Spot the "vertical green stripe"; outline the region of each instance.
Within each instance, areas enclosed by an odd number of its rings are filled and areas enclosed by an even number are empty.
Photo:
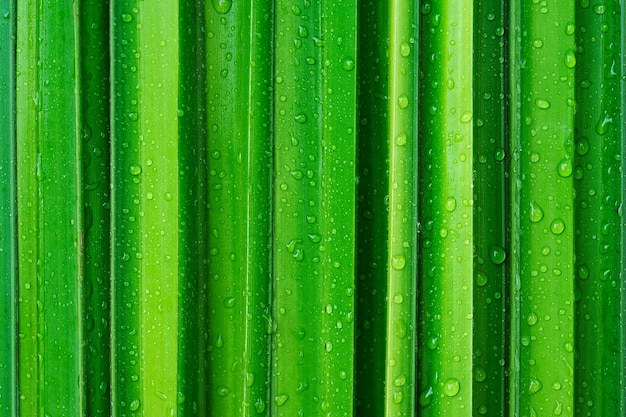
[[[508,56],[506,52],[508,32],[506,28],[508,11],[503,1],[475,1],[474,25],[475,29],[474,46],[473,100],[474,104],[474,223],[475,248],[474,267],[474,328],[473,345],[474,353],[473,376],[473,415],[505,416],[507,408],[507,382],[508,345],[507,341],[508,317],[508,263],[507,254],[508,206],[507,166],[508,160],[508,110],[507,62]]]
[[[390,2],[389,31],[390,40],[389,57],[388,125],[387,141],[389,149],[389,181],[388,185],[389,207],[387,248],[387,303],[385,393],[385,416],[410,416],[414,414],[415,400],[416,367],[417,251],[417,235],[418,107],[418,6],[412,2],[398,0]]]
[[[357,309],[355,394],[357,415],[384,415],[385,397],[385,379],[380,376],[385,375],[386,351],[386,303],[388,217],[388,201],[386,197],[388,188],[388,164],[389,146],[387,100],[389,63],[387,58],[389,21],[389,6],[387,2],[359,2],[358,26],[368,30],[358,30],[359,43],[358,48],[357,73],[359,83],[357,108],[359,120],[358,129],[358,168],[357,247]]]
[[[271,183],[271,48],[272,22],[269,17],[271,7],[267,2],[211,2],[206,5],[208,92],[207,104],[210,110],[207,117],[209,186],[208,194],[209,256],[209,377],[208,384],[210,415],[269,415],[269,338],[268,334],[270,271]]]
[[[179,139],[180,112],[179,83],[180,77],[179,2],[161,2],[148,6],[134,1],[114,1],[112,5],[112,101],[113,121],[112,134],[113,170],[112,218],[113,326],[112,356],[114,360],[112,381],[113,414],[122,416],[175,414],[180,398],[178,386],[179,364],[184,363],[179,356],[179,317],[187,306],[179,297],[180,288],[187,285],[179,274],[184,262],[195,262],[195,259],[181,259],[179,248],[180,235],[188,233],[179,214],[182,198],[179,188],[179,146],[184,146]]]
[[[291,416],[298,413],[324,415],[352,415],[352,390],[348,389],[353,374],[354,266],[355,153],[356,47],[356,2],[346,1],[332,4],[317,0],[300,5],[290,2],[277,1],[275,20],[274,155],[273,316],[274,336],[272,344],[272,415]]]
[[[5,0],[0,3],[0,12],[3,16],[0,21],[0,93],[0,237],[0,317],[2,317],[0,332],[0,412],[7,416],[15,416],[17,412],[17,397],[16,393],[17,383],[17,343],[16,326],[17,322],[16,293],[17,276],[16,229],[17,223],[16,219],[15,126],[15,38],[16,22],[15,5],[13,1]]]
[[[82,294],[84,330],[81,336],[85,345],[83,356],[85,379],[86,412],[90,416],[108,416],[110,412],[110,391],[109,387],[110,353],[109,344],[110,328],[109,324],[110,274],[110,189],[109,185],[110,157],[109,102],[109,42],[108,1],[84,0],[81,4],[80,32],[81,40],[81,81],[82,93],[80,99],[82,114],[82,185],[84,226],[83,239],[85,247],[84,288]]]
[[[557,413],[572,414],[574,407],[573,383],[574,377],[574,225],[573,155],[574,149],[574,88],[575,76],[570,57],[575,52],[575,36],[571,27],[574,23],[574,1],[557,5],[534,4],[530,6],[516,5],[520,24],[515,34],[520,50],[517,78],[518,84],[512,87],[520,90],[519,110],[521,119],[517,130],[512,131],[513,137],[519,137],[520,172],[515,180],[519,182],[519,271],[513,272],[519,275],[519,381],[514,392],[519,398],[519,416],[527,416]]]
[[[609,1],[602,4],[576,6],[576,34],[578,53],[571,64],[576,66],[576,147],[574,176],[576,189],[576,282],[579,295],[576,304],[576,345],[579,356],[576,362],[576,415],[585,416],[619,415],[623,392],[618,388],[624,376],[621,360],[623,347],[620,343],[622,330],[621,303],[623,287],[622,229],[621,214],[622,197],[621,152],[623,135],[621,97],[615,91],[621,91],[622,79],[621,61],[622,47],[620,41],[623,36],[620,5],[619,1]]]
[[[83,268],[83,257],[81,173],[81,129],[78,36],[78,10],[73,2],[52,3],[30,2],[18,10],[18,33],[27,35],[17,39],[17,139],[19,263],[19,300],[20,414],[32,416],[55,415],[78,416],[83,414],[84,403],[80,388],[84,370],[81,365],[81,287]]]
[[[419,390],[423,416],[449,415],[468,416],[472,414],[473,256],[473,192],[471,187],[473,172],[473,77],[473,19],[474,7],[472,1],[445,2],[423,4],[420,28],[422,44],[420,64],[425,82],[420,91],[420,131],[424,138],[424,146],[420,148],[420,193],[423,203],[420,208],[422,223],[419,321],[420,325],[419,334],[420,383]]]

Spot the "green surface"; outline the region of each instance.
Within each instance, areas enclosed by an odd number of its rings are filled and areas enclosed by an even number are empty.
[[[352,415],[353,401],[352,377],[354,370],[354,309],[355,213],[356,47],[356,1],[345,1],[333,4],[317,0],[298,5],[283,0],[276,3],[275,30],[274,140],[273,267],[272,416],[313,415]]]
[[[515,352],[512,359],[515,368],[511,394],[519,400],[519,407],[511,407],[511,413],[524,417],[551,413],[572,415],[574,407],[574,230],[574,189],[573,185],[574,143],[575,76],[572,58],[575,53],[574,2],[568,1],[555,8],[536,3],[529,7],[516,2],[512,14],[512,34],[515,51],[511,56],[512,82],[511,89],[517,92],[512,112],[518,119],[510,130],[520,167],[513,179],[513,201],[519,205],[514,233],[519,240],[515,249],[515,284],[512,310],[520,313],[514,320],[514,331],[519,332],[513,341]]]
[[[422,416],[454,415],[459,417],[472,415],[473,311],[473,249],[474,213],[472,188],[474,139],[473,128],[473,20],[474,6],[472,1],[424,3],[421,9],[420,36],[420,65],[425,82],[420,87],[420,134],[424,142],[420,146],[420,201],[421,227],[420,258],[418,355],[420,359],[418,397]]]
[[[576,192],[575,216],[576,236],[576,287],[577,291],[575,328],[577,352],[575,386],[576,416],[600,416],[615,415],[623,404],[623,389],[616,389],[624,379],[623,354],[621,340],[624,329],[622,303],[624,258],[622,252],[622,218],[623,191],[621,154],[624,135],[622,98],[624,69],[619,64],[624,51],[621,42],[624,23],[619,1],[609,1],[600,6],[580,5],[576,8],[576,37],[578,49],[576,56],[576,122],[574,183]]]
[[[86,404],[81,389],[84,378],[81,308],[81,301],[84,260],[83,253],[83,196],[81,192],[81,129],[79,59],[78,41],[79,23],[75,4],[69,1],[41,4],[30,1],[18,9],[16,86],[17,162],[18,265],[19,351],[19,409],[22,416],[62,415],[81,416]]]
[[[15,416],[17,412],[17,397],[15,393],[17,378],[17,344],[16,325],[17,321],[16,298],[17,271],[16,236],[16,183],[15,160],[15,40],[16,20],[14,1],[4,0],[0,2],[0,12],[5,17],[0,19],[0,318],[0,389],[0,412],[7,416]]]
[[[82,238],[84,243],[84,289],[81,294],[83,329],[81,337],[84,344],[83,357],[85,376],[85,406],[86,414],[93,417],[110,415],[110,349],[109,345],[110,327],[110,236],[110,184],[109,77],[109,58],[108,1],[94,0],[81,1],[80,23],[81,91],[80,99],[81,117],[81,134],[83,222]]]
[[[272,59],[272,22],[269,17],[272,8],[268,2],[211,2],[206,5],[207,48],[206,60],[208,92],[207,96],[208,166],[208,258],[209,295],[208,338],[209,376],[207,382],[208,402],[211,416],[268,416],[270,411],[269,372],[269,336],[271,268],[271,159],[272,97],[270,86]]]
[[[508,11],[502,1],[482,0],[475,2],[474,27],[474,66],[473,70],[474,136],[474,241],[475,249],[474,256],[473,311],[474,321],[473,350],[474,354],[473,373],[473,414],[484,416],[502,416],[506,414],[508,398],[507,386],[508,342],[507,344],[509,288],[507,249],[510,214],[508,208],[508,144],[507,127],[508,117],[507,36],[504,29],[507,23]]]

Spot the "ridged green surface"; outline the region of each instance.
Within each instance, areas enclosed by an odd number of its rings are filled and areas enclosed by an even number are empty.
[[[81,387],[84,380],[81,302],[83,271],[83,196],[81,192],[81,131],[79,57],[78,37],[79,25],[77,5],[70,1],[47,3],[37,1],[24,3],[18,7],[16,88],[17,134],[17,199],[19,263],[18,296],[19,320],[19,408],[21,416],[65,415],[69,417],[82,415],[85,405]]]
[[[419,402],[422,416],[472,416],[473,310],[473,244],[474,232],[472,179],[473,175],[473,61],[472,49],[474,33],[473,24],[474,5],[472,1],[450,2],[422,3],[420,29],[420,65],[424,82],[420,89],[420,137],[424,139],[420,147],[420,201],[421,227],[420,258],[418,355],[420,359],[418,381]]]
[[[109,345],[110,329],[110,237],[110,179],[109,58],[108,1],[94,0],[85,0],[80,3],[80,20],[81,93],[80,97],[81,119],[82,194],[84,226],[82,237],[84,245],[84,289],[81,294],[83,309],[81,314],[84,325],[81,337],[84,344],[83,361],[86,372],[84,383],[85,406],[86,414],[93,417],[110,415],[110,349]]]
[[[112,367],[111,384],[113,416],[130,416],[177,415],[178,406],[185,407],[188,400],[179,388],[179,377],[185,365],[202,368],[202,362],[189,364],[179,354],[180,336],[191,336],[179,326],[189,304],[178,295],[189,285],[194,285],[193,275],[179,273],[189,261],[202,263],[202,259],[182,258],[180,241],[189,239],[191,232],[179,214],[188,197],[181,183],[180,148],[191,145],[180,134],[182,128],[179,118],[184,110],[185,98],[179,95],[180,55],[179,31],[183,30],[179,14],[180,2],[160,2],[149,5],[131,0],[112,2],[111,12],[112,106],[112,255]]]
[[[388,186],[389,182],[388,167],[389,147],[388,78],[389,64],[387,59],[389,23],[389,2],[369,1],[358,3],[358,26],[370,29],[358,31],[358,46],[360,50],[357,61],[358,95],[358,146],[357,225],[356,300],[356,332],[355,407],[356,415],[384,415],[385,399],[385,379],[377,376],[385,374],[386,362],[386,312],[388,240]]]
[[[508,320],[507,308],[509,299],[508,260],[506,254],[509,235],[508,180],[508,119],[507,34],[506,30],[508,11],[505,4],[499,0],[482,0],[475,2],[474,27],[475,31],[474,42],[473,94],[474,112],[473,124],[474,142],[474,252],[473,314],[474,322],[473,349],[474,353],[473,374],[473,414],[484,416],[505,416],[507,408]]]
[[[4,16],[0,21],[0,217],[0,318],[0,388],[0,413],[8,417],[17,415],[17,406],[16,385],[17,381],[16,330],[17,317],[16,300],[17,271],[16,244],[16,197],[15,146],[15,32],[16,18],[14,1],[4,0],[0,2],[0,12]]]
[[[316,415],[353,415],[354,325],[355,200],[356,112],[356,1],[331,2],[316,0],[301,5],[284,1],[276,2],[275,29],[274,141],[273,268],[272,412],[273,416]]]
[[[271,5],[267,2],[212,2],[206,4],[208,112],[207,119],[208,143],[208,224],[209,228],[208,249],[209,306],[208,333],[209,377],[207,381],[208,402],[211,416],[235,415],[240,416],[270,415],[269,370],[269,336],[271,268],[271,223],[272,111],[271,102],[272,34]]]
[[[511,89],[519,91],[519,102],[512,105],[519,120],[510,133],[518,152],[519,170],[514,179],[514,202],[519,205],[519,221],[515,236],[520,240],[515,251],[520,260],[514,273],[519,282],[511,310],[519,309],[517,323],[519,334],[514,347],[518,355],[513,361],[519,363],[519,375],[515,371],[512,395],[519,398],[519,410],[511,409],[522,417],[552,413],[571,415],[574,409],[574,240],[575,235],[573,174],[574,142],[575,74],[572,59],[575,55],[574,12],[574,0],[554,5],[516,3],[512,18],[512,34],[517,52],[512,58],[511,64],[513,81]]]
[[[581,3],[576,9],[576,35],[578,50],[576,56],[576,114],[575,169],[574,173],[576,194],[575,216],[576,236],[576,287],[577,291],[575,331],[577,352],[575,387],[575,416],[603,416],[614,415],[624,400],[624,389],[617,389],[626,376],[622,363],[623,352],[621,342],[624,329],[622,304],[624,261],[622,250],[623,182],[621,153],[624,146],[623,106],[622,101],[624,72],[620,62],[624,52],[622,42],[624,23],[619,1],[609,1],[602,4]],[[608,349],[599,349],[598,346],[608,346]]]

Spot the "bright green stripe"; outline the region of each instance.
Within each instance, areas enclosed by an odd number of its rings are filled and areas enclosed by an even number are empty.
[[[3,16],[0,21],[0,172],[0,318],[2,316],[0,332],[0,413],[6,416],[15,416],[17,412],[17,397],[16,393],[17,377],[16,326],[17,320],[16,299],[17,269],[16,244],[16,214],[15,137],[15,27],[16,23],[15,6],[14,1],[4,0],[0,2],[0,12]]]
[[[517,82],[512,88],[520,90],[520,101],[515,111],[520,112],[521,120],[517,130],[512,131],[512,137],[518,138],[520,169],[515,179],[519,184],[519,270],[513,272],[519,276],[519,358],[519,381],[513,394],[519,397],[519,416],[527,416],[554,413],[572,414],[574,406],[573,383],[574,305],[574,255],[573,188],[572,163],[574,147],[574,70],[568,64],[568,57],[575,49],[575,36],[569,28],[574,22],[574,1],[567,1],[555,6],[518,4],[516,8],[519,13],[519,26],[515,27],[514,40],[519,46],[521,68],[513,63]]]
[[[384,416],[385,366],[386,336],[386,304],[388,216],[386,196],[388,187],[388,160],[389,149],[387,104],[389,63],[386,54],[389,45],[378,41],[388,35],[389,14],[387,2],[374,2],[370,4],[359,2],[358,27],[368,29],[358,31],[359,41],[358,68],[357,74],[359,83],[358,110],[359,115],[358,136],[358,191],[357,248],[357,327],[355,393],[357,415]]]
[[[276,4],[275,53],[275,99],[274,240],[273,324],[275,333],[272,345],[272,414],[276,416],[293,416],[300,412],[315,415],[352,415],[351,379],[353,367],[354,224],[355,186],[354,182],[356,81],[354,68],[356,56],[356,4],[351,1],[332,4],[317,0],[303,5],[280,1]]]
[[[82,151],[83,181],[82,190],[84,202],[84,243],[85,263],[84,267],[85,289],[82,293],[84,329],[82,338],[85,345],[84,354],[86,409],[88,416],[110,416],[109,370],[110,366],[109,336],[110,258],[110,198],[109,175],[110,168],[109,139],[109,58],[108,1],[94,0],[84,0],[81,4],[80,32],[81,40],[81,69],[82,93],[81,97],[82,119]]]
[[[413,1],[394,0],[390,4],[389,23],[390,49],[389,54],[389,95],[388,110],[389,182],[388,187],[389,203],[387,265],[387,318],[385,388],[385,416],[414,416],[416,371],[416,352],[417,248],[417,207],[418,95],[417,86],[418,44],[418,7]]]
[[[271,108],[270,104],[271,36],[270,5],[265,2],[215,2],[206,5],[208,89],[208,150],[209,188],[208,192],[209,256],[209,362],[210,376],[207,387],[210,416],[235,415],[269,415],[269,338],[267,333],[269,312],[270,260],[269,242],[270,238]]]
[[[83,263],[81,172],[80,161],[81,143],[80,88],[77,57],[78,15],[73,2],[66,1],[59,3],[30,2],[18,10],[17,79],[17,126],[19,267],[20,415],[28,416],[60,415],[81,416],[84,405],[79,384],[82,380],[81,353],[80,286]]]
[[[421,105],[420,130],[424,143],[420,157],[422,206],[421,273],[419,314],[420,360],[420,402],[424,416],[452,415],[457,416],[469,416],[472,412],[472,339],[473,237],[472,178],[473,172],[472,89],[473,2],[468,0],[459,2],[445,1],[422,6],[421,41],[422,47],[420,65],[424,72],[424,83],[420,92]]]
[[[112,381],[113,411],[116,416],[175,414],[178,401],[178,327],[180,310],[186,308],[184,302],[179,303],[179,286],[187,284],[180,281],[179,268],[184,261],[179,255],[179,206],[179,97],[179,2],[161,2],[146,6],[138,2],[114,1],[112,5],[113,43],[113,127],[112,131],[113,165],[113,232],[112,236],[113,308],[114,312],[112,354],[114,359]]]
[[[179,265],[179,298],[184,306],[179,317],[179,368],[178,372],[179,392],[177,396],[179,416],[195,415],[203,417],[208,413],[206,386],[207,373],[204,364],[206,353],[205,329],[207,324],[207,268],[206,223],[207,211],[201,208],[207,207],[206,132],[206,83],[204,67],[205,63],[204,2],[199,0],[186,0],[181,2],[179,10],[179,36],[182,47],[179,51],[180,61],[185,63],[180,69],[179,95],[180,99],[179,128],[179,190],[180,218],[185,220],[179,226],[182,231],[179,235],[179,258],[193,260]]]
[[[474,38],[474,164],[475,168],[474,199],[474,241],[475,247],[474,270],[474,330],[473,343],[474,354],[473,415],[504,416],[507,409],[506,367],[507,357],[507,330],[508,286],[506,253],[507,245],[507,201],[506,156],[508,144],[506,125],[507,118],[506,35],[505,31],[507,11],[501,0],[482,0],[475,2],[474,28],[476,32]]]
[[[620,41],[623,36],[620,5],[620,1],[608,1],[602,4],[584,7],[578,4],[576,8],[576,36],[579,53],[576,57],[576,125],[577,129],[575,162],[576,210],[576,253],[577,289],[581,292],[576,304],[576,345],[579,356],[576,362],[576,416],[599,416],[618,415],[623,395],[619,385],[625,374],[621,362],[623,345],[619,344],[622,330],[621,301],[623,288],[622,277],[621,219],[622,189],[621,161],[617,157],[621,152],[623,135],[621,97],[617,93],[622,85],[620,65],[622,46]]]

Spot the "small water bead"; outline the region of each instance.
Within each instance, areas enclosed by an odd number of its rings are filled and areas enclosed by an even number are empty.
[[[330,352],[329,353],[333,350],[333,346],[332,342],[328,341],[325,344],[325,348],[326,352]]]
[[[488,277],[487,274],[481,271],[479,271],[476,276],[476,284],[478,287],[482,287],[486,285],[488,281]]]
[[[485,381],[487,375],[485,369],[479,366],[476,366],[474,369],[474,378],[477,382],[481,382]]]
[[[532,43],[535,48],[541,48],[543,45],[543,41],[541,39],[537,38],[535,39],[534,39]]]
[[[467,123],[472,120],[473,114],[472,116],[472,112],[468,111],[461,115],[460,121],[463,123]]]
[[[130,411],[136,411],[138,410],[140,406],[140,402],[139,399],[135,399],[130,403],[129,408]]]
[[[584,136],[581,136],[576,143],[576,151],[578,155],[582,156],[586,155],[589,151],[590,147],[590,143],[588,138]]]
[[[557,167],[557,171],[560,176],[566,178],[571,176],[573,172],[573,166],[571,158],[563,158],[559,163]]]
[[[121,16],[122,21],[126,23],[131,22],[132,20],[132,15],[131,15],[127,13],[123,13]]]
[[[286,403],[288,401],[289,397],[287,394],[284,394],[280,395],[276,395],[274,398],[274,400],[277,406],[280,407]]]
[[[400,45],[400,53],[402,57],[408,57],[410,54],[411,49],[409,44],[406,42],[402,42]]]
[[[217,390],[217,395],[221,397],[225,397],[226,396],[230,393],[230,389],[228,387],[224,386],[220,386]]]
[[[605,135],[608,131],[610,124],[612,124],[613,120],[609,115],[605,112],[604,116],[599,120],[598,121],[595,128],[596,132],[600,135]]]
[[[257,414],[260,414],[264,413],[265,409],[265,403],[263,399],[261,398],[257,398],[254,404],[255,412],[256,410]]]
[[[401,146],[402,146],[406,145],[407,141],[407,137],[406,133],[400,133],[396,138],[396,145]]]
[[[399,304],[403,303],[403,296],[399,293],[398,293],[394,295],[393,299],[394,303]]]
[[[407,96],[408,95],[403,94],[398,97],[398,104],[401,109],[405,109],[407,108],[409,104],[409,100]]]
[[[559,218],[555,218],[557,219],[554,219],[551,225],[551,230],[553,234],[558,235],[562,234],[564,232],[565,228],[565,224],[563,220]]]
[[[449,378],[444,384],[444,393],[446,396],[453,397],[457,395],[459,393],[460,389],[460,382],[455,378]]]
[[[211,2],[214,8],[218,13],[225,14],[229,12],[232,7],[234,1],[230,0],[211,0]]]
[[[543,387],[542,382],[535,377],[531,377],[529,384],[528,389],[529,394],[534,394],[540,391]]]
[[[533,326],[537,323],[538,319],[537,315],[534,313],[530,313],[527,319],[527,323],[529,326]]]
[[[137,121],[139,117],[137,112],[131,112],[129,113],[128,114],[128,118],[132,121]]]
[[[538,97],[535,101],[535,103],[538,107],[542,109],[546,109],[550,108],[551,105],[549,101],[545,99],[539,98]]]
[[[595,5],[594,5],[592,9],[594,13],[598,14],[599,15],[603,15],[606,11],[606,7],[603,3],[599,3]]]
[[[532,223],[536,223],[542,220],[544,216],[544,214],[543,210],[539,204],[533,200],[533,201],[530,202],[530,220]]]
[[[308,121],[308,118],[304,113],[300,113],[296,115],[295,114],[294,119],[297,123],[304,124]]]
[[[451,196],[446,200],[445,207],[446,211],[451,212],[452,212],[455,210],[456,206],[456,201],[455,197]]]
[[[397,377],[396,377],[393,382],[396,387],[401,387],[405,385],[406,381],[406,377],[405,375],[401,375]]]
[[[352,71],[355,67],[355,61],[351,58],[346,58],[343,63],[342,68],[347,71]]]
[[[142,169],[139,165],[135,164],[131,164],[133,165],[130,165],[129,170],[130,174],[134,176],[141,174],[142,170]]]
[[[506,258],[506,254],[505,250],[501,247],[497,245],[491,245],[489,249],[489,255],[491,260],[494,264],[498,265],[502,264],[505,260]]]
[[[565,66],[570,69],[575,67],[576,65],[576,58],[574,49],[570,49],[566,52],[565,57]]]
[[[393,269],[397,270],[401,270],[405,267],[406,261],[405,255],[399,254],[398,255],[394,255],[392,258],[392,265]]]

